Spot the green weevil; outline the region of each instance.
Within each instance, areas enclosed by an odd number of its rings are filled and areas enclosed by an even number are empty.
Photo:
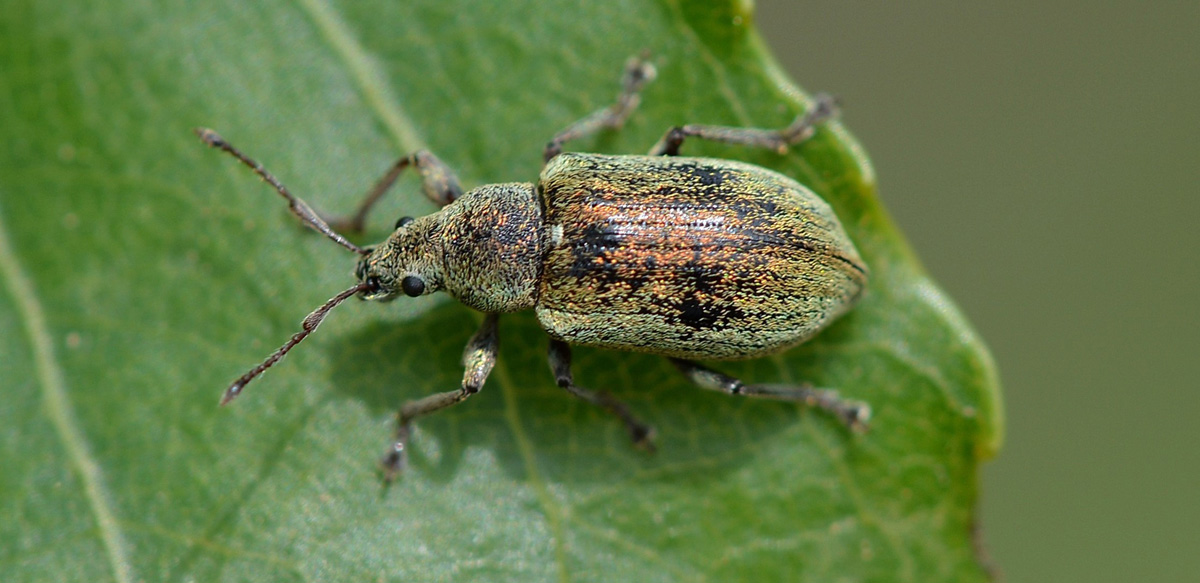
[[[834,101],[823,94],[787,128],[772,130],[700,125],[673,126],[646,156],[563,153],[565,142],[621,126],[639,103],[641,88],[655,77],[655,68],[644,55],[628,60],[617,102],[575,122],[554,136],[543,151],[544,165],[537,183],[488,184],[463,193],[451,169],[426,150],[400,158],[373,188],[353,216],[332,224],[360,232],[371,207],[410,165],[419,172],[425,192],[442,210],[420,218],[402,217],[387,240],[369,249],[352,244],[262,167],[209,129],[196,130],[205,143],[233,155],[275,188],[303,222],[361,256],[354,274],[359,281],[306,316],[300,331],[264,361],[231,384],[220,402],[229,403],[249,383],[310,334],[332,308],[351,296],[382,301],[443,291],[486,316],[464,351],[465,371],[461,387],[406,403],[398,411],[396,437],[381,463],[389,481],[404,468],[413,420],[462,401],[479,391],[497,359],[499,314],[532,309],[550,337],[548,358],[558,387],[619,417],[637,445],[652,449],[653,430],[613,396],[574,384],[569,344],[660,354],[700,387],[736,394],[800,402],[827,410],[853,429],[864,429],[871,413],[866,403],[841,399],[834,390],[800,386],[746,384],[694,361],[748,359],[784,350],[809,339],[857,302],[864,289],[869,270],[829,205],[808,189],[782,174],[740,161],[678,156],[683,140],[693,137],[780,151],[810,138],[822,122],[837,114]]]

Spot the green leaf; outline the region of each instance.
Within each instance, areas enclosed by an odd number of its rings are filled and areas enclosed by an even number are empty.
[[[412,468],[397,484],[383,489],[373,466],[391,434],[392,412],[401,402],[458,385],[461,351],[480,317],[442,296],[378,305],[352,302],[337,309],[320,331],[227,408],[216,407],[222,388],[294,332],[306,312],[351,283],[354,256],[295,225],[278,197],[244,168],[197,142],[190,128],[211,126],[262,162],[317,208],[348,210],[396,156],[426,146],[459,171],[465,185],[533,179],[547,138],[579,116],[612,102],[624,58],[648,48],[661,72],[626,128],[572,145],[583,151],[642,153],[671,125],[690,122],[781,127],[803,108],[805,96],[779,72],[754,32],[749,2],[660,1],[451,3],[444,0],[333,2],[40,2],[16,0],[0,12],[0,295],[0,542],[0,570],[8,581],[366,580],[419,581],[665,580],[968,581],[988,578],[972,547],[979,465],[1001,442],[999,392],[988,353],[948,299],[929,281],[881,208],[865,154],[839,123],[787,156],[689,142],[687,152],[741,158],[791,174],[830,200],[873,270],[869,292],[859,307],[813,341],[778,357],[720,366],[753,382],[811,381],[873,404],[871,432],[852,436],[829,417],[791,404],[740,399],[689,387],[660,357],[577,349],[575,375],[583,386],[610,390],[658,428],[660,450],[654,456],[632,449],[619,423],[555,388],[545,361],[546,340],[529,313],[503,318],[501,361],[481,394],[418,424]],[[434,210],[408,175],[377,214],[364,244],[383,237],[397,216]]]

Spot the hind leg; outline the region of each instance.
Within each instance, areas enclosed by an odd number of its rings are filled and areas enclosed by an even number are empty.
[[[836,101],[831,95],[819,94],[814,97],[814,103],[807,112],[797,117],[792,124],[784,128],[775,130],[692,124],[671,128],[650,151],[650,155],[677,156],[683,142],[688,138],[696,138],[733,144],[770,149],[782,154],[786,152],[789,146],[803,142],[811,137],[819,124],[838,115]]]
[[[814,388],[806,385],[791,385],[761,384],[747,385],[738,379],[713,370],[689,360],[670,358],[671,362],[694,383],[703,388],[720,391],[730,394],[769,399],[798,402],[821,409],[833,414],[849,428],[856,431],[865,431],[871,413],[869,405],[862,402],[842,399],[835,390]]]

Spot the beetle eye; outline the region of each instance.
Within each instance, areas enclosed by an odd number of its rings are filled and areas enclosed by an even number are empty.
[[[381,288],[380,282],[377,276],[372,275],[367,277],[364,283],[368,286],[370,291],[374,292],[378,292]]]
[[[406,226],[414,221],[413,217],[407,216],[399,218],[395,224],[395,229],[399,229]]]
[[[425,283],[419,276],[410,275],[403,278],[401,285],[402,291],[407,295],[411,297],[417,297],[423,294],[425,290]]]

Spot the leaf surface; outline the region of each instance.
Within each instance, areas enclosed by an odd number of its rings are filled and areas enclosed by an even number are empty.
[[[280,200],[243,167],[199,144],[190,128],[214,127],[320,209],[347,210],[399,154],[427,147],[457,170],[465,185],[534,179],[542,147],[555,130],[612,101],[625,57],[649,49],[660,71],[626,128],[572,145],[583,151],[644,153],[670,125],[689,123],[781,127],[804,107],[806,96],[779,72],[754,32],[748,3],[669,0],[570,3],[532,2],[267,2],[9,2],[0,17],[0,273],[0,428],[0,536],[0,568],[8,580],[175,581],[183,580],[608,581],[744,580],[963,581],[987,579],[971,545],[979,466],[1001,441],[999,394],[988,353],[948,299],[925,275],[880,206],[864,152],[837,122],[788,155],[688,142],[686,153],[742,158],[789,174],[830,200],[873,271],[869,292],[858,308],[810,343],[776,357],[719,366],[752,382],[811,382],[872,403],[874,424],[867,435],[850,435],[829,417],[791,404],[746,400],[694,389],[660,357],[577,349],[576,381],[617,395],[659,430],[658,454],[635,451],[617,422],[556,389],[545,361],[546,339],[529,312],[502,319],[500,363],[480,395],[418,424],[412,468],[394,487],[382,489],[373,466],[391,434],[392,412],[401,402],[458,385],[462,348],[481,318],[444,297],[339,307],[308,341],[225,409],[215,406],[224,386],[294,332],[306,312],[351,283],[352,255],[293,224]],[[363,244],[381,239],[397,216],[432,212],[412,176],[406,176],[373,219]]]

